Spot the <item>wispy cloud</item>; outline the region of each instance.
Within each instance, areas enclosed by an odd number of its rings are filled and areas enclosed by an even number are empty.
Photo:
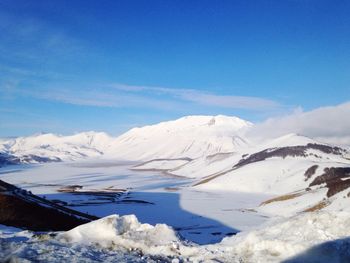
[[[169,110],[181,108],[181,103],[167,98],[159,99],[140,95],[124,93],[120,93],[105,87],[95,88],[86,88],[82,87],[78,89],[74,88],[39,88],[28,90],[23,90],[19,93],[22,95],[34,97],[40,99],[59,102],[73,105],[84,106],[99,107],[122,108],[148,108]]]
[[[187,114],[194,107],[200,108],[237,109],[263,112],[278,109],[282,106],[276,101],[266,98],[246,96],[238,96],[234,94],[220,94],[199,89],[192,89],[128,85],[119,83],[106,85],[90,84],[86,86],[79,84],[75,86],[72,84],[59,86],[57,84],[53,87],[49,83],[62,83],[62,80],[71,78],[66,76],[67,72],[65,66],[74,68],[75,63],[79,60],[79,54],[86,56],[94,52],[85,50],[83,40],[77,39],[62,28],[48,23],[37,17],[18,17],[10,12],[0,11],[0,32],[2,39],[0,46],[0,58],[6,58],[0,65],[0,87],[8,96],[28,96],[40,99],[60,102],[68,104],[94,107],[135,108],[148,108],[177,111],[188,109]],[[56,72],[57,68],[63,72]],[[67,64],[65,57],[69,59]]]
[[[201,107],[205,106],[222,109],[240,109],[256,111],[263,111],[276,109],[282,106],[277,102],[267,99],[255,97],[226,95],[221,95],[199,90],[189,89],[179,89],[159,87],[135,86],[120,84],[96,85],[92,89],[90,83],[88,87],[80,86],[81,87],[67,88],[63,87],[57,88],[50,87],[18,90],[18,94],[30,96],[41,99],[61,102],[69,104],[85,106],[106,107],[124,108],[122,107],[147,108],[178,111],[180,109],[189,109],[196,106]]]
[[[256,97],[243,96],[225,95],[220,95],[216,94],[206,91],[191,89],[179,89],[159,87],[140,86],[136,86],[121,84],[114,84],[110,86],[121,91],[133,93],[138,93],[143,92],[150,93],[154,95],[168,95],[173,98],[180,99],[180,100],[208,106],[213,106],[223,108],[243,109],[254,110],[263,110],[277,108],[282,106],[278,102],[268,99]]]

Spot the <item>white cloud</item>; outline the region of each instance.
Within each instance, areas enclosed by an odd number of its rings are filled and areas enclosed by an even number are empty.
[[[308,112],[303,112],[300,108],[296,111],[289,115],[277,118],[271,118],[261,123],[255,125],[254,129],[250,130],[250,135],[257,138],[275,137],[291,133],[296,133],[314,138],[325,142],[339,144],[350,145],[350,102],[346,102],[346,103],[335,106],[322,107]]]
[[[161,100],[144,96],[132,94],[117,93],[107,89],[80,89],[80,90],[61,88],[59,89],[51,88],[46,90],[42,89],[22,91],[22,94],[25,93],[30,96],[41,99],[60,102],[74,105],[85,106],[104,107],[121,108],[125,107],[142,108],[149,108],[169,110],[183,107],[184,106],[175,101],[165,99]]]
[[[278,102],[264,98],[244,96],[222,95],[218,95],[210,92],[198,90],[190,89],[178,89],[159,87],[140,86],[136,86],[121,84],[114,84],[110,86],[121,91],[133,93],[147,92],[156,95],[162,94],[164,95],[168,95],[174,98],[193,103],[201,105],[209,106],[213,106],[223,108],[239,109],[258,110],[268,110],[280,107],[281,106]]]
[[[191,89],[175,89],[158,87],[132,86],[119,84],[115,85],[93,85],[89,84],[86,88],[82,85],[69,88],[67,86],[61,87],[43,87],[38,86],[30,88],[25,88],[13,87],[10,95],[28,96],[51,101],[57,101],[68,104],[84,106],[123,108],[129,107],[136,108],[150,108],[162,110],[169,110],[177,112],[181,111],[185,113],[191,114],[191,110],[203,108],[203,106],[211,107],[219,109],[241,109],[257,111],[266,111],[280,109],[281,105],[274,101],[262,98],[226,95],[219,95],[203,91]],[[0,88],[5,93],[9,93],[2,84]]]

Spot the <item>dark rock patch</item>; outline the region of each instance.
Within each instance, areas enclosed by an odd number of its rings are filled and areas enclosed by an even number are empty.
[[[310,167],[305,171],[304,176],[306,177],[305,181],[306,181],[312,177],[312,175],[314,175],[316,171],[319,166],[318,165],[314,165]]]
[[[332,167],[330,168],[326,168],[324,169],[324,173],[322,175],[318,176],[311,182],[309,186],[314,186],[318,185],[325,184],[328,189],[327,193],[327,197],[330,197],[350,187],[350,167]]]
[[[58,204],[32,194],[32,193],[0,180],[0,224],[22,228],[37,231],[63,231],[71,229],[77,226],[88,222],[92,220],[98,219],[97,217],[85,214],[65,207]]]

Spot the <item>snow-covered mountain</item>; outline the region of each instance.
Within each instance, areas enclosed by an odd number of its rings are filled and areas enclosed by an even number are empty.
[[[247,145],[247,142],[241,134],[253,124],[236,117],[229,117],[220,115],[218,116],[188,116],[173,121],[163,122],[155,125],[147,126],[140,128],[135,128],[127,132],[116,139],[106,153],[109,156],[116,156],[120,158],[142,160],[147,160],[159,158],[189,158],[194,159],[199,157],[222,152],[231,152]]]
[[[253,125],[249,122],[245,121],[236,117],[218,116],[187,116],[174,121],[164,122],[155,125],[147,126],[140,128],[135,128],[118,137],[112,137],[104,133],[88,132],[81,133],[70,136],[62,136],[51,134],[42,134],[5,140],[0,140],[0,152],[4,164],[6,160],[16,160],[20,162],[36,162],[76,160],[82,158],[95,157],[101,157],[113,159],[142,160],[146,160],[160,158],[179,158],[184,157],[193,159],[198,157],[221,152],[230,152],[248,143],[239,133]]]
[[[0,140],[0,163],[12,162],[31,163],[41,162],[60,161],[75,160],[88,157],[98,157],[103,155],[104,151],[110,144],[113,139],[105,133],[85,132],[69,136],[63,136],[52,134],[41,134],[24,137],[20,137],[12,139],[4,139]]]

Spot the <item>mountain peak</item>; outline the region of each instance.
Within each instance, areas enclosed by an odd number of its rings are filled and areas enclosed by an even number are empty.
[[[234,116],[230,116],[218,115],[215,116],[211,115],[188,115],[190,116],[185,116],[174,120],[162,122],[155,124],[142,127],[140,129],[169,129],[175,131],[191,129],[191,130],[196,128],[203,129],[203,126],[211,127],[215,126],[217,128],[218,126],[223,127],[227,127],[228,130],[232,130],[236,131],[240,129],[249,127],[253,125],[252,123],[239,118]]]
[[[241,136],[241,130],[249,127],[253,124],[237,117],[233,117],[221,115],[214,116],[206,115],[192,115],[185,116],[175,120],[163,122],[156,124],[133,129],[118,137],[110,149],[109,154],[114,156],[123,154],[124,157],[134,159],[143,159],[141,160],[160,158],[195,158],[220,152],[232,152],[238,147],[243,146],[245,139],[239,140],[232,138],[237,138]]]

